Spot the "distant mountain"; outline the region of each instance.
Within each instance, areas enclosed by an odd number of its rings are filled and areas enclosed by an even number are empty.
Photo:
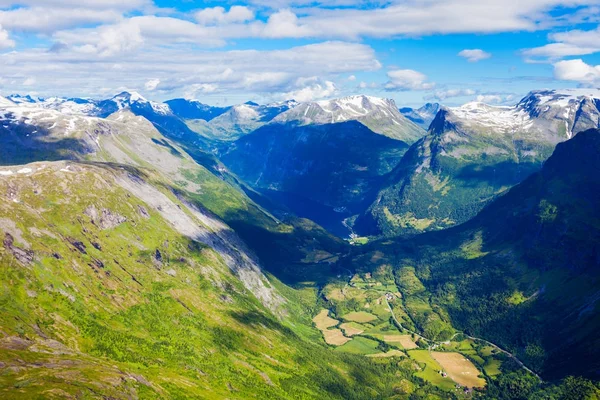
[[[221,160],[235,173],[255,188],[268,194],[274,199],[285,204],[299,215],[310,218],[344,237],[350,232],[342,226],[342,220],[368,205],[382,182],[383,177],[395,167],[408,147],[407,143],[377,134],[356,120],[332,124],[318,124],[304,125],[272,123],[238,139],[221,154]]]
[[[402,108],[399,110],[402,115],[424,129],[427,130],[441,107],[440,103],[428,103],[418,109],[414,109],[409,107]]]
[[[14,102],[13,102],[9,99],[5,97],[1,96],[0,97],[0,106],[11,106],[15,104]]]
[[[165,101],[165,102],[174,114],[183,119],[195,120],[200,119],[205,121],[209,121],[228,111],[232,107],[214,107],[200,102],[196,100],[191,100],[180,98]]]
[[[363,233],[393,235],[414,233],[445,228],[472,218],[489,201],[540,168],[542,164],[552,152],[556,144],[572,137],[576,133],[599,125],[600,109],[600,93],[592,88],[560,91],[533,91],[514,107],[497,107],[479,103],[469,103],[457,108],[441,108],[430,127],[429,133],[411,147],[367,212],[357,219],[356,229]]]
[[[8,99],[14,103],[18,104],[29,103],[29,104],[38,103],[43,101],[43,99],[34,96],[28,95],[10,94],[12,95],[7,96],[7,100]]]
[[[347,97],[331,100],[303,103],[277,116],[272,122],[277,123],[295,123],[300,125],[323,124],[331,124],[349,121],[358,121],[374,132],[411,144],[424,135],[425,131],[404,117],[398,110],[393,100],[361,95]]]
[[[228,141],[235,140],[244,135],[249,133],[270,122],[278,115],[298,105],[296,101],[291,100],[287,101],[262,105],[252,102],[247,102],[243,104],[233,106],[223,113],[210,121],[208,125],[209,134],[217,140]]]

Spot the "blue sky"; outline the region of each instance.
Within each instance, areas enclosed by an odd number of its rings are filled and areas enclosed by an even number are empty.
[[[54,95],[105,98],[123,90],[136,90],[151,99],[160,100],[176,97],[195,98],[207,103],[223,105],[247,101],[268,102],[292,98],[305,101],[359,94],[393,98],[399,106],[418,106],[431,101],[454,105],[476,100],[496,104],[512,104],[533,89],[600,86],[600,0],[389,0],[385,1],[333,0],[248,0],[244,2],[138,0],[0,0],[0,94],[29,93],[46,97]]]

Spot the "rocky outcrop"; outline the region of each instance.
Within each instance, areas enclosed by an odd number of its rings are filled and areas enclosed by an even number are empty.
[[[23,264],[28,265],[32,263],[34,258],[34,253],[32,250],[24,249],[15,245],[14,242],[14,237],[10,233],[6,232],[3,242],[4,248],[14,256],[19,262]]]
[[[84,214],[90,217],[93,223],[103,230],[115,228],[117,226],[127,221],[127,218],[104,207],[100,212],[93,204],[84,210]]]

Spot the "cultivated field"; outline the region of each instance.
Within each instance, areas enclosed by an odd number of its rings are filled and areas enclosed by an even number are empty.
[[[478,377],[479,372],[475,366],[469,360],[459,353],[437,352],[431,352],[432,357],[437,361],[452,380],[463,386],[471,388],[476,387],[485,387],[485,380]]]
[[[376,316],[372,314],[367,312],[360,311],[358,312],[351,312],[347,314],[342,317],[344,320],[362,323],[370,322],[376,320],[377,318]]]
[[[369,357],[380,358],[395,357],[404,357],[406,356],[402,351],[398,350],[390,350],[390,351],[383,353],[370,354],[366,356]]]
[[[407,350],[414,349],[418,347],[416,343],[412,339],[410,335],[384,335],[384,341],[390,344],[398,344]]]
[[[329,311],[326,309],[324,309],[320,311],[318,315],[313,318],[313,321],[318,329],[321,330],[325,330],[330,327],[336,326],[339,322],[339,321],[328,316]]]
[[[349,323],[344,323],[340,325],[340,327],[344,332],[347,336],[351,336],[358,335],[364,332],[364,328],[360,325],[356,323],[351,322]]]
[[[327,329],[322,331],[326,343],[332,345],[339,346],[343,345],[352,339],[345,337],[340,329]]]

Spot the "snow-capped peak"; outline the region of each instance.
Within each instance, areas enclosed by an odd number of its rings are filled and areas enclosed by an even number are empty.
[[[331,112],[333,109],[338,108],[351,113],[360,113],[365,114],[377,107],[382,107],[386,108],[391,106],[395,107],[393,100],[364,95],[356,95],[330,100],[326,100],[315,102],[326,111]]]
[[[43,101],[43,99],[34,96],[28,95],[10,94],[12,95],[7,96],[7,98],[11,101],[16,104],[22,104],[27,103],[31,104],[36,103]]]
[[[131,92],[124,91],[114,96],[111,100],[112,100],[119,104],[130,104],[136,102],[147,102],[149,101],[142,96],[142,95],[135,91]]]
[[[14,106],[15,104],[15,103],[8,99],[2,96],[0,96],[0,106],[3,107]]]
[[[171,113],[169,105],[164,103],[159,103],[147,100],[147,99],[137,92],[133,91],[129,92],[125,91],[118,94],[112,98],[110,100],[116,104],[118,110],[135,105],[140,105],[144,107],[149,105],[155,112],[165,115]]]
[[[571,103],[578,103],[585,99],[600,99],[600,90],[592,88],[587,89],[583,88],[577,89],[546,90],[532,91],[520,101],[517,106],[518,107],[529,112],[533,112],[538,113],[553,107],[567,107]]]

